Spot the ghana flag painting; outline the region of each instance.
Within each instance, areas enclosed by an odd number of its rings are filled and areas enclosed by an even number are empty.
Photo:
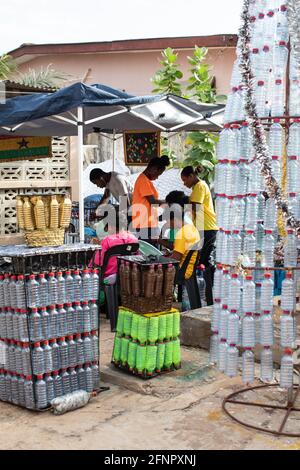
[[[34,159],[45,158],[51,157],[51,137],[22,137],[12,136],[14,137],[0,136],[0,162],[6,161]]]

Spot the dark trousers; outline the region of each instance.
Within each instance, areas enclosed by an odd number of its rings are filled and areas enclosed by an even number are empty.
[[[203,264],[205,266],[204,277],[206,284],[206,295],[207,305],[213,305],[213,291],[212,293],[213,283],[214,269],[209,262],[210,256],[215,246],[217,231],[215,230],[208,230],[204,232],[204,243],[200,253],[200,257],[199,264]]]

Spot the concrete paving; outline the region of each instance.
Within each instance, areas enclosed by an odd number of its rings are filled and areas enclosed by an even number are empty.
[[[1,426],[0,431],[0,449],[109,449],[151,449],[155,450],[198,449],[300,449],[300,438],[278,438],[271,435],[250,430],[236,424],[223,413],[221,405],[225,396],[244,387],[240,378],[229,379],[208,365],[208,353],[204,350],[187,347],[182,347],[182,369],[147,381],[129,376],[116,370],[110,363],[113,340],[108,324],[104,322],[101,329],[101,359],[102,381],[111,389],[97,396],[85,408],[57,417],[49,412],[41,413],[30,412],[5,403],[0,403]],[[234,414],[257,425],[278,426],[281,418],[277,411],[272,411],[235,405]],[[275,402],[284,402],[283,394],[267,389],[262,397],[255,392],[251,392],[250,398],[255,401],[263,399]],[[289,423],[289,428],[300,433],[300,413],[293,415]]]

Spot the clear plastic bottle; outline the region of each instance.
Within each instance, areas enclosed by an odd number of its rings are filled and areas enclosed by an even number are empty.
[[[23,371],[22,351],[21,343],[20,341],[16,342],[15,350],[16,362],[16,371],[18,375],[21,375]]]
[[[252,349],[247,347],[243,353],[242,358],[242,379],[245,384],[249,384],[254,381],[255,375],[255,363],[254,354],[252,350]]]
[[[62,272],[60,270],[57,274],[57,287],[58,303],[61,304],[65,304],[66,300],[66,284],[65,279]]]
[[[213,311],[211,325],[211,330],[214,331],[218,331],[220,318],[221,307],[221,303],[219,299],[215,299],[213,307]]]
[[[213,291],[214,299],[221,299],[222,282],[223,274],[223,269],[221,264],[217,264],[217,267],[214,276],[214,280]]]
[[[49,310],[49,322],[50,336],[51,338],[55,338],[59,337],[59,327],[58,316],[58,312],[55,306],[56,305],[50,305]]]
[[[88,362],[92,360],[93,356],[93,354],[92,341],[90,336],[89,333],[84,333],[83,345],[85,362],[87,363]]]
[[[31,340],[36,342],[41,340],[42,338],[42,321],[40,313],[39,313],[37,308],[32,308],[32,309],[29,321],[30,327],[30,334]]]
[[[11,384],[12,376],[10,371],[6,371],[5,379],[6,395],[7,401],[10,402],[12,401],[12,397]]]
[[[85,371],[82,365],[79,365],[77,369],[77,373],[78,379],[79,389],[82,390],[86,390],[86,378]]]
[[[263,247],[263,243],[265,232],[263,223],[258,223],[256,229],[255,233],[256,243],[256,251],[262,251]]]
[[[83,270],[82,279],[82,289],[83,301],[87,301],[91,300],[91,278],[89,270]]]
[[[98,306],[96,300],[92,300],[89,306],[90,310],[91,326],[91,330],[98,330]]]
[[[92,335],[91,339],[92,343],[92,355],[93,361],[98,361],[99,359],[99,341],[98,332],[96,331],[92,331]]]
[[[41,320],[42,336],[43,339],[49,339],[50,337],[50,317],[46,307],[42,307],[40,311]]]
[[[246,266],[253,267],[255,266],[256,256],[256,239],[254,235],[254,231],[252,230],[247,230],[246,233],[244,241],[244,254],[246,258],[245,263]]]
[[[274,284],[271,273],[268,272],[264,274],[264,278],[262,282],[261,293],[261,310],[264,311],[272,311],[273,309]]]
[[[42,347],[40,342],[36,342],[33,349],[32,356],[32,360],[33,374],[36,375],[44,374],[45,370],[44,355],[44,351]]]
[[[299,163],[298,158],[296,155],[292,155],[288,157],[287,170],[287,191],[290,193],[297,193],[298,192],[299,172]]]
[[[68,342],[68,351],[69,357],[68,361],[69,365],[75,367],[77,363],[77,350],[73,335],[71,335],[67,337]]]
[[[262,259],[263,257],[262,265],[267,268],[275,266],[274,265],[274,259],[275,241],[274,237],[273,232],[272,230],[265,230],[265,236],[263,240],[262,253]]]
[[[23,343],[22,348],[22,368],[24,375],[29,376],[33,373],[31,365],[31,352],[29,346],[29,342],[25,343]]]
[[[59,370],[61,365],[60,364],[60,347],[58,344],[56,339],[54,338],[50,340],[50,345],[52,353],[52,360],[53,370]]]
[[[266,84],[263,80],[259,80],[255,88],[255,94],[256,110],[259,117],[266,117],[268,114],[268,109],[266,105],[266,101],[267,89]]]
[[[74,280],[73,276],[71,275],[71,271],[66,271],[65,276],[65,298],[67,302],[71,302],[75,301],[75,297]],[[80,272],[76,271],[78,273],[77,275],[79,278],[79,284],[81,287],[81,276],[80,278],[79,273]],[[81,294],[81,288],[80,286],[80,291],[78,295],[78,300],[80,300]]]
[[[269,346],[265,346],[262,351],[261,354],[260,375],[260,379],[264,382],[271,382],[273,379],[273,355],[272,350]]]
[[[18,320],[19,315],[19,311],[17,308],[16,310],[12,310],[12,320],[13,330],[13,334],[12,338],[17,341],[19,340],[19,318]]]
[[[91,366],[93,378],[93,390],[97,390],[99,389],[100,375],[99,367],[97,362],[93,362],[92,366]]]
[[[99,297],[99,270],[93,268],[91,276],[92,291],[91,296],[91,300],[95,300],[97,301]]]
[[[70,375],[67,370],[68,369],[62,369],[62,373],[61,375],[62,379],[63,393],[65,395],[71,393],[71,388]]]
[[[47,404],[50,404],[53,399],[55,398],[54,381],[52,377],[51,373],[47,373],[48,374],[45,374],[46,391],[47,395]]]
[[[5,316],[6,328],[7,338],[12,339],[13,337],[13,326],[12,313],[12,309],[9,307],[8,306],[5,310]]]
[[[4,294],[4,287],[3,285],[4,277],[1,273],[0,276],[0,308],[4,308],[5,307]]]
[[[244,121],[242,124],[240,131],[241,141],[241,160],[244,160],[248,162],[250,160],[254,157],[254,151],[252,141],[252,137],[248,122]]]
[[[77,329],[78,333],[83,333],[84,327],[83,310],[81,306],[80,302],[75,302],[75,313],[77,320]]]
[[[39,284],[36,279],[36,275],[30,275],[26,286],[27,288],[27,299],[28,305],[30,308],[34,308],[38,307],[40,302],[39,297]]]
[[[54,371],[53,374],[54,387],[55,397],[58,397],[63,396],[64,392],[63,389],[62,378],[58,371]]]
[[[253,313],[255,310],[255,283],[253,282],[253,278],[251,275],[247,275],[244,281],[243,288],[242,300],[243,308],[243,312],[245,313],[249,312]]]
[[[25,378],[23,374],[21,374],[18,378],[18,399],[19,405],[24,407],[26,406],[25,395]]]
[[[6,393],[5,380],[4,369],[0,369],[0,400],[2,401],[6,401]]]
[[[12,403],[17,404],[18,404],[19,400],[18,393],[18,380],[17,375],[15,372],[11,372],[11,377],[12,375],[11,382],[11,393]]]
[[[76,351],[77,357],[76,355],[77,360],[77,364],[83,364],[85,360],[84,351],[83,341],[80,334],[78,333],[76,336]]]
[[[4,300],[4,307],[11,307],[10,296],[10,291],[9,287],[10,283],[10,275],[6,273],[4,276],[3,286]]]
[[[35,403],[34,392],[32,376],[30,374],[26,376],[24,385],[25,397],[25,404],[26,408],[31,409],[35,409]]]
[[[45,279],[45,274],[41,273],[40,275],[39,273],[39,306],[41,307],[45,307],[49,305],[48,285],[48,282],[46,278]]]
[[[82,279],[78,270],[75,270],[74,272],[73,279],[74,285],[73,283],[74,291],[74,302],[79,302],[81,301],[83,297],[82,292]]]
[[[238,363],[239,355],[238,350],[235,344],[229,344],[229,346],[227,349],[226,366],[225,371],[226,375],[230,377],[234,377],[237,375],[238,371]]]
[[[294,318],[291,316],[289,311],[283,311],[281,316],[280,319],[280,343],[282,348],[293,348],[294,346],[295,334],[295,325]]]
[[[284,354],[281,359],[280,378],[280,386],[281,388],[285,388],[287,389],[292,387],[293,385],[293,363],[292,350],[290,349],[285,349]]]
[[[248,312],[247,312],[244,317],[242,321],[242,346],[245,348],[254,348],[255,346],[255,324],[254,319],[252,313]]]
[[[59,336],[63,337],[64,336],[67,334],[68,330],[67,319],[66,317],[67,313],[62,304],[58,304],[60,305],[57,305],[58,311],[58,318],[57,316],[58,322],[58,330]]]
[[[85,372],[86,386],[86,390],[89,394],[90,393],[93,391],[93,375],[92,370],[90,366],[90,364],[86,364],[86,365],[84,368]]]
[[[44,363],[44,372],[47,373],[52,372],[53,368],[53,364],[52,349],[50,345],[49,346],[49,341],[44,341],[43,345]]]
[[[270,311],[263,311],[262,314],[260,321],[260,343],[264,346],[272,346],[273,344],[273,317]]]
[[[65,307],[66,311],[66,320],[67,330],[67,334],[70,335],[77,331],[77,328],[74,329],[74,317],[75,311],[71,303],[67,303]]]
[[[228,344],[238,344],[239,338],[239,317],[237,313],[237,310],[231,310],[228,317],[227,341]]]
[[[224,124],[223,130],[220,132],[219,136],[219,140],[217,146],[217,156],[218,160],[222,160],[228,158],[228,143],[229,131],[230,125],[228,124]]]
[[[285,111],[285,91],[284,82],[282,78],[278,77],[279,78],[275,78],[272,88],[272,92],[271,103],[272,101],[271,110],[271,115],[274,116],[283,116]]]
[[[238,310],[240,306],[241,285],[241,283],[236,272],[231,275],[230,285],[229,283],[229,289],[228,306],[230,310]]]
[[[265,230],[273,230],[276,228],[277,222],[277,210],[274,199],[270,198],[266,201],[266,209],[264,227],[265,225]]]
[[[219,336],[222,340],[223,339],[227,340],[228,328],[228,321],[229,313],[227,309],[227,305],[223,305],[220,314],[219,327],[218,332],[219,330]]]
[[[231,279],[228,268],[223,270],[222,287],[222,294],[221,301],[222,299],[222,304],[227,306],[228,305],[229,295],[229,288]]]
[[[16,283],[17,277],[14,275],[13,274],[10,278],[9,288],[10,292],[9,291],[11,307],[15,309],[15,308],[19,308],[17,306],[17,298],[16,287]]]
[[[83,313],[83,331],[84,333],[92,331],[91,330],[91,326],[90,309],[87,301],[85,301],[82,303]]]
[[[60,362],[60,364],[61,369],[67,369],[69,365],[69,364],[68,345],[65,339],[65,337],[61,337],[59,341]]]
[[[212,335],[210,338],[210,359],[209,357],[210,364],[216,364],[217,362],[218,354],[219,340],[218,331],[216,330],[217,331],[213,331]]]
[[[54,304],[58,304],[58,292],[57,279],[55,278],[55,274],[54,272],[50,272],[49,275],[48,283],[49,297],[49,302],[51,305]]]
[[[282,283],[281,298],[281,308],[286,311],[293,312],[295,308],[295,300],[294,283],[293,279],[292,274],[291,272],[287,272],[285,278]]]
[[[292,229],[288,229],[284,247],[284,266],[287,267],[296,267],[297,265],[298,250],[297,245],[297,238],[294,230]]]
[[[70,379],[71,391],[72,393],[78,390],[78,378],[77,373],[74,366],[69,369]]]

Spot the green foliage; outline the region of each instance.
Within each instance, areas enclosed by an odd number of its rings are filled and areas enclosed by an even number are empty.
[[[12,57],[6,54],[5,54],[1,56],[0,57],[0,80],[8,80],[15,71],[17,67],[16,63]]]
[[[191,143],[191,146],[187,152],[187,158],[183,162],[182,166],[186,166],[191,165],[194,167],[200,167],[202,170],[200,174],[199,173],[200,178],[204,180],[210,185],[212,184],[214,177],[214,167],[217,162],[216,155],[216,142],[218,141],[218,137],[210,133],[206,132],[191,132],[187,140],[187,144]]]
[[[216,93],[212,86],[212,82],[213,78],[210,74],[210,67],[204,63],[205,58],[208,52],[208,49],[204,47],[200,48],[196,45],[192,57],[188,56],[188,61],[191,66],[190,73],[190,77],[188,80],[189,84],[187,90],[191,93],[190,98],[196,98],[199,102],[208,103],[216,103]]]
[[[181,85],[178,81],[183,78],[183,74],[180,70],[180,66],[177,61],[178,56],[172,48],[166,48],[161,54],[163,59],[160,62],[162,69],[158,70],[155,75],[151,80],[155,87],[152,93],[167,94],[174,94],[180,96],[182,95]]]
[[[18,82],[26,86],[39,88],[52,88],[56,89],[60,88],[62,82],[67,80],[67,75],[52,68],[52,64],[49,64],[45,69],[42,67],[37,71],[34,69],[29,68],[28,72],[23,74],[19,74]]]

